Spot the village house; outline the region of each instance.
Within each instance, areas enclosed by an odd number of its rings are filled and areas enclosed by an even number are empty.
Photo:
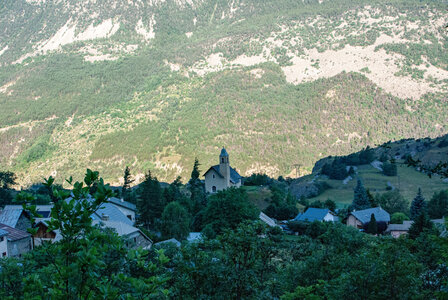
[[[219,165],[215,165],[211,167],[206,171],[204,175],[205,179],[205,188],[208,193],[215,193],[218,191],[226,189],[230,187],[240,187],[242,178],[235,169],[230,166],[229,159],[229,155],[224,147],[221,151],[219,158]]]
[[[133,249],[140,247],[144,249],[150,249],[153,243],[154,242],[139,229],[131,225],[120,222],[116,222],[104,220],[99,221],[94,221],[93,224],[99,226],[104,229],[109,229],[117,233],[121,237],[125,240],[126,247]]]
[[[32,245],[31,234],[25,231],[11,227],[7,225],[0,223],[0,253],[1,257],[20,257],[24,254],[32,249]]]
[[[134,204],[115,197],[111,197],[108,201],[117,207],[125,216],[131,220],[133,224],[135,224],[136,218],[136,205]]]
[[[20,230],[25,231],[31,227],[31,222],[27,212],[23,210],[22,205],[6,205],[3,210],[0,211],[0,223]]]
[[[312,222],[316,221],[323,222],[323,221],[328,222],[337,222],[339,217],[335,215],[332,211],[328,209],[314,208],[311,207],[307,209],[305,213],[299,213],[294,219],[294,221],[305,221]]]
[[[364,228],[370,221],[372,213],[373,214],[377,223],[384,222],[387,227],[390,221],[390,214],[386,211],[379,207],[374,207],[376,208],[371,208],[363,210],[355,211],[351,212],[347,219],[346,224],[353,227],[360,229],[364,229]]]
[[[386,234],[390,234],[392,237],[397,238],[403,235],[404,235],[408,234],[409,230],[413,223],[413,221],[403,221],[403,223],[401,224],[389,224],[385,232]]]

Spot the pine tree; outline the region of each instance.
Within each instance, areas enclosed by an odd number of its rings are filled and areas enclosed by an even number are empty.
[[[124,182],[122,188],[122,194],[121,192],[122,198],[126,200],[128,197],[128,191],[130,187],[130,184],[135,181],[132,178],[131,180],[131,175],[130,170],[128,166],[126,166],[126,168],[124,172],[124,177],[123,175]]]
[[[424,197],[423,197],[421,192],[421,188],[419,188],[416,196],[413,200],[411,204],[410,213],[412,221],[413,220],[417,219],[417,218],[426,208],[426,203]]]
[[[378,228],[376,220],[374,215],[372,212],[371,217],[371,218],[367,228],[367,230],[366,232],[370,234],[374,234],[374,235],[378,233]]]
[[[189,187],[191,194],[191,198],[190,196],[192,210],[191,211],[192,215],[195,215],[205,206],[206,202],[205,189],[204,185],[199,178],[200,174],[199,166],[200,166],[198,159],[196,157],[193,168],[189,182]]]
[[[156,177],[152,177],[150,170],[145,176],[145,179],[141,186],[141,190],[137,202],[137,209],[139,214],[138,223],[148,229],[150,226],[154,227],[156,220],[160,219],[165,206],[164,200],[162,196],[162,190],[160,186],[159,182]]]
[[[414,222],[411,226],[409,230],[409,237],[413,239],[417,238],[422,232],[427,231],[434,229],[434,226],[429,217],[425,211],[421,212],[423,213],[420,213]]]
[[[356,210],[361,210],[366,209],[371,207],[371,205],[369,200],[368,195],[361,180],[361,179],[358,178],[357,185],[354,190],[354,198],[352,204],[353,209]]]

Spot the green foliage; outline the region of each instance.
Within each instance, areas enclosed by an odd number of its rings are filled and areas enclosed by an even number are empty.
[[[123,177],[123,184],[121,192],[121,196],[124,200],[129,201],[130,196],[129,193],[130,186],[134,181],[131,177],[131,175],[130,170],[128,166],[126,166]]]
[[[346,165],[343,163],[341,159],[334,159],[331,165],[327,164],[325,164],[322,168],[321,173],[325,175],[329,176],[330,179],[342,180],[348,176],[348,173],[346,169]]]
[[[435,230],[434,225],[431,221],[426,212],[421,212],[418,216],[414,221],[409,230],[409,236],[411,239],[415,239],[421,234],[424,232],[430,232]]]
[[[371,214],[371,217],[369,222],[367,228],[366,232],[370,234],[376,235],[378,232],[378,228],[376,220],[374,214]]]
[[[242,222],[246,220],[254,220],[258,218],[259,212],[248,200],[246,192],[241,189],[231,188],[219,192],[209,197],[207,205],[205,209],[203,220],[203,225],[207,226],[209,223],[212,227],[214,232],[220,234],[226,229],[234,229]]]
[[[389,214],[393,214],[397,212],[401,212],[406,214],[408,213],[409,205],[408,201],[402,196],[398,190],[394,190],[384,193],[377,197],[377,201],[383,209],[387,211]]]
[[[426,203],[421,191],[421,188],[419,188],[416,196],[413,200],[411,204],[410,211],[410,215],[412,220],[415,220],[426,208]]]
[[[152,177],[151,173],[152,172],[148,171],[143,182],[140,186],[139,196],[137,200],[137,208],[139,212],[139,217],[137,221],[140,225],[144,226],[147,230],[151,225],[154,229],[157,220],[159,220],[162,215],[165,206],[164,199],[162,196],[162,190],[159,182],[156,177]]]
[[[358,178],[356,188],[355,186],[354,193],[354,198],[352,204],[352,209],[357,210],[361,210],[365,209],[370,208],[370,202],[362,181],[360,178]]]
[[[397,176],[397,167],[395,163],[396,162],[386,162],[388,161],[384,162],[382,166],[383,172],[384,175],[389,176]]]
[[[409,217],[405,214],[401,212],[396,212],[392,214],[391,217],[390,223],[393,224],[403,224],[403,221],[408,220],[409,220]]]
[[[13,259],[2,265],[2,276],[4,265],[9,278],[15,281],[15,290],[13,294],[11,282],[5,280],[0,288],[0,295],[14,296],[19,298],[34,299],[42,298],[67,299],[110,298],[124,297],[131,298],[158,298],[166,296],[167,292],[164,286],[168,278],[160,274],[161,264],[166,263],[166,257],[161,253],[156,253],[153,262],[147,259],[148,252],[140,249],[132,250],[127,250],[124,245],[124,241],[115,233],[110,230],[104,230],[97,226],[93,226],[91,215],[97,211],[114,194],[111,188],[99,177],[99,173],[88,169],[83,182],[73,182],[71,178],[66,181],[73,187],[71,193],[60,189],[54,185],[54,178],[50,177],[46,180],[44,185],[51,191],[51,197],[54,201],[54,205],[51,211],[51,218],[47,223],[50,231],[57,231],[61,236],[61,240],[54,243],[46,243],[32,251],[20,264]],[[41,217],[37,211],[34,202],[35,198],[28,193],[22,193],[17,197],[24,202],[23,207],[29,211],[32,221],[37,217]],[[36,233],[36,229],[29,229],[32,234]]]
[[[262,186],[269,185],[272,181],[272,179],[268,176],[266,174],[256,173],[255,173],[250,176],[244,179],[244,185],[249,186]]]
[[[427,208],[428,213],[430,218],[434,219],[438,219],[448,215],[448,190],[442,190],[442,191],[434,193],[434,194],[428,203]]]
[[[177,202],[170,202],[164,209],[161,220],[161,232],[163,236],[167,239],[171,238],[175,238],[178,240],[182,240],[186,238],[190,232],[191,216],[188,212],[182,205]]]
[[[4,171],[0,172],[0,207],[1,207],[12,202],[12,196],[10,191],[10,187],[16,183],[16,175],[13,173],[9,171]]]

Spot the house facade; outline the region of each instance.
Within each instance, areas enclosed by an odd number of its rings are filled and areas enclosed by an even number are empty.
[[[242,182],[242,178],[235,169],[230,166],[229,159],[229,155],[224,147],[221,151],[219,158],[219,165],[212,166],[206,171],[204,175],[205,179],[205,186],[206,192],[211,193],[215,193],[222,190],[232,187],[240,187]]]
[[[4,224],[0,224],[0,232],[3,232],[0,240],[4,239],[3,240],[0,247],[2,252],[0,253],[2,257],[20,257],[24,254],[29,251],[33,249],[31,236],[28,232],[17,229]],[[6,252],[5,249],[5,240],[6,242]],[[5,236],[4,232],[8,233]]]
[[[7,255],[7,240],[6,236],[8,235],[8,232],[4,230],[0,229],[0,257],[6,257]]]
[[[373,214],[375,218],[376,222],[384,222],[387,226],[390,222],[390,214],[386,211],[380,207],[371,208],[357,211],[353,211],[348,217],[346,223],[348,225],[359,229],[363,229],[365,225],[369,223],[372,215]]]
[[[136,205],[118,198],[114,197],[113,197],[108,200],[108,201],[116,206],[125,216],[131,220],[133,224],[135,224],[136,218]]]

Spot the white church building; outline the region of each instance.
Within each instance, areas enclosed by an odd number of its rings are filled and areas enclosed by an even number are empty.
[[[219,165],[212,166],[206,171],[204,175],[205,179],[205,188],[207,192],[211,193],[215,193],[218,191],[223,190],[230,187],[240,187],[242,178],[235,169],[232,168],[229,163],[229,155],[224,147],[221,151],[219,158]]]

